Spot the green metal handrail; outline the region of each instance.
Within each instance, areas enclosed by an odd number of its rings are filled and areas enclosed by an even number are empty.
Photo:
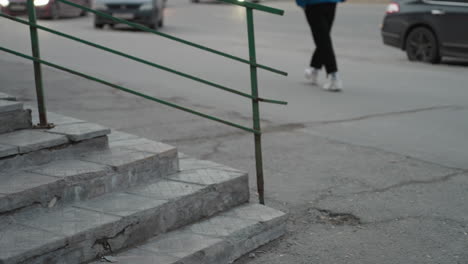
[[[18,52],[0,46],[0,51],[2,51],[42,64],[46,65],[59,70],[67,72],[71,74],[79,76],[84,78],[90,80],[109,86],[128,93],[136,95],[140,97],[166,105],[189,113],[193,114],[215,121],[256,134],[260,134],[262,132],[246,127],[227,121],[195,111],[179,105],[168,102],[164,100],[153,97],[149,95],[134,91],[123,86],[111,83],[93,76],[81,73],[62,66],[57,65],[53,63],[40,59]]]
[[[261,98],[256,98],[249,94],[218,84],[193,76],[155,63],[133,56],[127,54],[104,46],[69,35],[65,33],[50,29],[46,27],[31,23],[22,19],[17,18],[12,16],[0,13],[0,16],[14,21],[20,23],[34,27],[56,35],[70,39],[84,44],[93,47],[127,58],[162,70],[196,81],[226,91],[245,97],[250,99],[254,99],[258,100],[262,102],[278,104],[286,105],[288,103],[283,101]]]
[[[40,127],[53,127],[47,121],[46,108],[42,80],[41,64],[45,65],[82,77],[114,88],[141,97],[202,117],[228,125],[254,134],[257,181],[257,187],[260,203],[264,204],[264,187],[263,166],[261,146],[261,134],[259,102],[265,102],[285,105],[287,102],[276,100],[261,98],[258,94],[257,68],[259,68],[286,76],[287,73],[264,65],[258,64],[256,58],[253,16],[253,10],[257,10],[282,16],[285,11],[241,0],[220,0],[220,1],[245,7],[247,18],[247,25],[249,49],[249,61],[245,59],[200,45],[189,41],[156,31],[144,26],[114,17],[108,14],[64,0],[56,0],[68,5],[84,10],[120,23],[126,24],[132,27],[148,32],[212,53],[250,65],[251,94],[246,93],[169,68],[98,44],[75,37],[71,35],[38,25],[36,21],[35,9],[33,0],[27,0],[29,21],[24,20],[4,14],[0,12],[0,16],[29,26],[32,49],[32,56],[28,55],[0,46],[0,51],[6,52],[29,60],[33,61],[40,123],[37,125]],[[190,109],[146,94],[141,93],[113,83],[43,60],[40,57],[38,35],[37,28],[81,43],[90,46],[175,74],[183,77],[251,99],[252,103],[253,119],[253,129]]]

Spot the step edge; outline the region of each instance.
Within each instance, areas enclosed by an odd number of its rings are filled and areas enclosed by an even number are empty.
[[[45,190],[59,188],[62,194],[72,190],[76,186],[83,184],[92,179],[100,179],[105,180],[114,176],[122,179],[126,177],[127,169],[138,165],[142,162],[156,161],[160,162],[162,158],[168,159],[169,164],[177,159],[176,148],[156,154],[154,153],[143,152],[151,156],[140,159],[136,159],[129,163],[119,166],[112,166],[107,164],[85,160],[81,157],[78,157],[74,159],[66,159],[62,161],[80,161],[86,163],[90,163],[98,165],[102,167],[100,170],[87,173],[81,173],[79,172],[73,175],[65,176],[58,176],[45,173],[37,172],[38,169],[53,166],[55,162],[59,162],[62,160],[55,160],[45,164],[15,171],[7,173],[19,173],[23,172],[32,173],[44,176],[56,178],[56,181],[26,189],[16,193],[4,194],[0,199],[1,200],[5,201],[19,197],[29,192],[37,192],[32,200],[37,201],[42,195],[40,190]],[[170,168],[168,172],[161,170],[157,172],[162,174],[157,177],[162,178],[177,173],[172,170],[176,170],[179,168]],[[27,205],[19,201],[18,204],[15,208],[11,206],[5,208],[5,211],[11,211]],[[54,193],[48,198],[52,199],[58,193]],[[48,201],[39,201],[44,206]],[[106,194],[117,190],[113,189],[105,193]],[[1,216],[3,213],[3,209],[0,214]]]
[[[204,219],[175,231],[169,232],[160,237],[155,238],[142,245],[130,249],[126,251],[111,255],[118,261],[119,256],[128,252],[134,251],[144,251],[154,258],[154,262],[159,257],[168,256],[177,259],[169,264],[194,263],[216,264],[223,263],[230,263],[254,250],[279,238],[286,233],[286,228],[287,214],[281,212],[279,215],[267,221],[253,221],[247,226],[235,231],[234,233],[224,236],[215,236],[198,233],[190,230],[192,226],[221,217],[225,217],[223,213],[213,216],[208,219]],[[165,252],[163,253],[151,250],[151,247],[146,247],[148,244],[155,243],[169,237],[175,234],[182,234],[193,235],[207,238],[216,242],[194,252],[190,252],[183,256],[178,255]],[[238,208],[251,205],[248,203],[231,209],[230,211],[235,210]],[[99,263],[99,260],[91,263],[94,264]],[[131,264],[125,261],[121,264]],[[145,262],[140,264],[150,264]],[[221,262],[219,258],[223,258]],[[209,259],[202,259],[204,257]]]
[[[79,241],[74,239],[79,236],[83,236],[83,234],[88,233],[95,233],[97,229],[101,229],[107,227],[105,226],[100,226],[98,227],[89,229],[78,233],[71,236],[67,237],[66,241],[68,242],[72,241],[73,242],[81,242]],[[107,225],[117,225],[124,223],[126,219],[127,220],[133,217],[137,214],[144,214],[144,211],[157,210],[156,208],[152,208],[141,211],[140,211],[129,216],[123,217],[114,222],[106,224]],[[197,194],[199,192],[204,195],[213,191],[214,190],[208,191],[209,189],[213,189],[214,185],[221,185],[226,183],[224,182],[219,184],[207,185],[203,188],[198,191],[197,190]],[[177,202],[188,198],[186,197],[193,198],[189,196],[196,195],[195,193],[186,196],[182,196],[177,199],[169,201],[166,203],[160,206],[158,206],[158,208],[162,206],[168,206],[168,204],[173,203],[177,203]],[[41,255],[46,255],[50,253],[51,252],[45,252]],[[21,258],[24,259],[24,257],[20,257],[20,255],[17,255],[17,258]],[[240,178],[245,177],[249,178],[247,176],[243,176],[241,177],[237,177]],[[53,241],[50,243],[54,243],[57,241]],[[45,247],[44,243],[41,247]],[[30,259],[27,256],[26,259]],[[90,210],[88,209],[83,209],[86,210]],[[233,180],[228,181],[229,182]],[[178,227],[173,227],[176,228]],[[168,232],[170,231],[165,231]],[[33,257],[35,256],[30,256]]]

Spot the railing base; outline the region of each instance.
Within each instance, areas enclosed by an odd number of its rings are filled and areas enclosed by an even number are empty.
[[[32,129],[33,128],[34,129],[51,129],[55,127],[55,124],[51,123],[46,123],[48,124],[43,125],[45,124],[41,124],[33,125]]]

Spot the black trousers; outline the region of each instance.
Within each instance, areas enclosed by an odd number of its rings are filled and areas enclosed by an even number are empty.
[[[331,31],[335,17],[336,7],[337,3],[324,3],[322,4],[307,5],[305,8],[305,12],[309,25],[311,29],[316,48],[311,60],[310,66],[314,68],[321,69],[324,65],[328,74],[338,71],[337,65],[331,37]]]

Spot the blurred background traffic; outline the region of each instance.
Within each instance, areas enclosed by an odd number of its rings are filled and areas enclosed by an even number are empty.
[[[412,61],[420,61],[432,63],[439,63],[443,57],[451,57],[468,58],[468,33],[466,29],[468,25],[468,0],[400,0],[389,3],[386,8],[386,15],[383,15],[383,22],[381,30],[383,43],[400,49],[406,52],[408,59]],[[90,8],[118,18],[141,24],[157,30],[164,25],[164,10],[166,6],[166,0],[69,0],[70,2]],[[53,0],[35,0],[36,13],[39,18],[55,20],[62,18],[81,17],[89,15],[87,11]],[[0,0],[1,11],[12,16],[27,15],[27,0]],[[106,26],[113,27],[119,23],[101,16],[95,16],[93,22],[95,29],[102,29]],[[199,0],[190,0],[191,3],[199,3]]]

